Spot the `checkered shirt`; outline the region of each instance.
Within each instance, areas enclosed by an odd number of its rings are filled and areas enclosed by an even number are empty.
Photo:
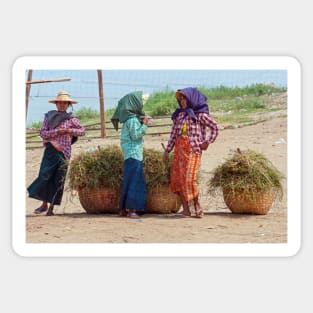
[[[173,123],[169,141],[167,145],[166,151],[169,152],[173,149],[177,136],[181,136],[184,122],[186,122],[189,140],[191,147],[195,153],[201,152],[200,144],[204,143],[208,143],[210,144],[214,142],[219,132],[217,123],[206,113],[196,113],[197,118],[195,122],[184,112],[181,112],[176,118]],[[210,130],[209,136],[207,138],[206,132],[206,128],[209,128]]]
[[[81,136],[85,135],[85,127],[81,126],[79,120],[73,117],[63,121],[58,127],[66,129],[72,129],[74,133],[70,134],[65,134],[63,135],[57,134],[57,128],[50,128],[48,122],[47,118],[45,117],[42,127],[40,131],[40,135],[43,139],[43,144],[45,145],[49,142],[54,142],[61,148],[62,152],[67,160],[69,160],[71,156],[71,144],[72,136]]]

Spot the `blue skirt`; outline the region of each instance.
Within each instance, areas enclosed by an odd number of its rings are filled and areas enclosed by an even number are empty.
[[[30,197],[38,200],[45,201],[53,205],[60,205],[62,199],[64,187],[65,179],[67,171],[67,163],[63,154],[55,149],[51,143],[47,143],[42,160],[38,176],[34,181],[27,189]]]
[[[122,190],[120,201],[120,209],[127,209],[134,210],[140,212],[144,212],[146,205],[146,187],[142,161],[137,160],[132,158],[130,158],[124,161],[123,173]]]

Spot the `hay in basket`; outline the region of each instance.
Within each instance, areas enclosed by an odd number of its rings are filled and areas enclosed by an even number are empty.
[[[250,150],[242,151],[238,148],[225,162],[213,170],[213,175],[209,182],[209,192],[214,195],[221,190],[223,193],[224,200],[229,209],[234,213],[267,214],[275,199],[281,199],[283,194],[283,190],[281,182],[284,176],[271,162],[270,160],[260,153]]]
[[[77,191],[79,196],[80,202],[87,213],[117,213],[119,209],[119,202],[123,171],[123,156],[120,147],[116,145],[111,145],[104,148],[99,148],[95,151],[82,153],[74,158],[70,163],[69,176],[69,188]],[[170,161],[168,167],[163,164],[163,153],[154,149],[145,149],[143,155],[143,161],[144,171],[147,189],[147,202],[146,213],[174,213],[179,210],[180,204],[178,197],[170,191],[169,184],[170,180]]]
[[[172,160],[172,156],[170,156],[168,164],[164,166],[163,159],[163,152],[152,149],[144,149],[144,156],[143,163],[144,167],[145,177],[147,188],[147,202],[146,213],[157,213],[162,214],[177,213],[179,209],[181,204],[178,196],[170,191],[170,168]]]
[[[123,157],[120,147],[113,145],[111,145],[104,148],[98,148],[97,150],[90,152],[85,152],[75,157],[70,163],[69,176],[69,187],[73,190],[77,190],[81,204],[87,213],[117,213],[119,209],[119,195],[122,176]]]

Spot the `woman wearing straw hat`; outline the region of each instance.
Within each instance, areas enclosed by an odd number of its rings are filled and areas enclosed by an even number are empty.
[[[182,217],[189,217],[191,214],[188,202],[193,200],[196,216],[200,218],[203,216],[203,210],[200,205],[199,200],[199,193],[196,181],[197,173],[199,168],[202,152],[208,148],[209,144],[214,142],[218,134],[218,125],[209,115],[209,109],[206,96],[194,88],[189,87],[176,91],[176,99],[179,105],[172,115],[173,124],[169,140],[163,156],[163,161],[167,163],[169,154],[174,147],[174,156],[171,168],[171,188],[172,192],[177,193],[182,203],[183,208]],[[210,128],[210,133],[208,137],[206,135],[206,128]]]
[[[86,133],[84,127],[80,125],[80,121],[69,113],[66,112],[69,106],[78,102],[73,100],[66,91],[60,91],[55,99],[48,101],[51,103],[56,104],[57,110],[48,111],[45,115],[42,127],[40,131],[40,135],[43,139],[43,143],[45,148],[38,176],[34,181],[27,189],[30,197],[42,201],[42,205],[34,211],[35,215],[45,212],[47,216],[54,215],[53,211],[54,205],[60,205],[62,200],[65,178],[66,177],[68,161],[71,156],[71,144],[76,141],[78,136],[82,136]]]
[[[143,138],[147,130],[149,120],[143,111],[143,96],[141,91],[137,91],[128,94],[121,98],[111,120],[116,130],[118,130],[118,122],[123,123],[121,134],[121,145],[124,159],[123,174],[122,189],[120,201],[120,216],[126,216],[130,218],[138,218],[140,213],[144,212],[146,205],[146,187],[143,166]]]

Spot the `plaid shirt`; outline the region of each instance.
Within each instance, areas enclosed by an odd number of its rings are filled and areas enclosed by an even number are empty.
[[[139,118],[135,116],[129,118],[123,123],[123,127],[121,133],[121,145],[123,153],[124,160],[131,158],[141,161],[143,160],[143,138],[146,133],[148,127],[140,122]]]
[[[73,117],[64,121],[60,123],[57,128],[50,128],[48,122],[47,118],[45,117],[42,127],[40,131],[40,135],[43,139],[43,144],[45,145],[50,141],[55,147],[59,147],[67,160],[69,160],[71,156],[71,144],[72,136],[81,136],[85,135],[85,127],[81,126],[79,120]],[[58,127],[66,129],[72,129],[74,133],[61,135],[57,133],[58,131],[57,129]]]
[[[192,120],[185,112],[181,112],[176,118],[173,123],[169,141],[167,145],[166,151],[169,152],[173,149],[177,136],[181,136],[184,122],[186,122],[189,140],[191,147],[195,153],[201,152],[200,144],[205,143],[213,143],[218,135],[218,126],[216,122],[206,113],[196,113],[197,119],[194,123]],[[206,127],[210,128],[210,133],[208,137],[206,137]]]

